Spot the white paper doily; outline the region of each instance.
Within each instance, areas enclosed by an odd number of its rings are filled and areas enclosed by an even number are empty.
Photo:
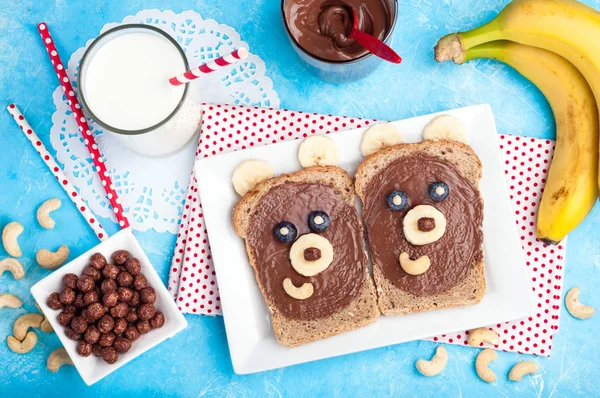
[[[150,158],[139,155],[120,144],[117,138],[110,134],[106,134],[89,118],[90,125],[106,161],[106,165],[122,201],[125,213],[134,229],[140,231],[153,229],[159,232],[177,232],[196,147],[194,139],[181,152],[166,158]],[[191,67],[200,65],[242,46],[248,47],[233,28],[209,19],[205,20],[197,12],[187,11],[177,15],[173,11],[144,10],[117,23],[105,24],[100,33],[121,24],[140,23],[157,26],[175,38],[185,51]],[[64,171],[86,201],[96,216],[115,219],[90,157],[60,86],[53,92],[53,100],[57,110],[52,116],[51,142],[59,162],[64,164]],[[265,63],[250,50],[250,56],[245,60],[226,70],[215,72],[192,83],[189,90],[189,97],[198,102],[279,107],[279,98],[272,86],[272,82],[265,74]],[[86,47],[91,44],[91,39],[85,46],[79,49],[69,59],[67,72],[76,87],[78,66]]]

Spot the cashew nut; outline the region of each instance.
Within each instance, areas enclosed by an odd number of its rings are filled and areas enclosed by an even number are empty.
[[[538,372],[538,366],[536,363],[528,361],[519,362],[513,366],[508,376],[509,380],[517,382],[521,381],[522,377],[531,374]]]
[[[47,368],[52,372],[56,372],[64,365],[73,365],[73,363],[65,349],[61,347],[51,353],[47,361]]]
[[[38,208],[37,213],[37,219],[39,223],[43,228],[48,229],[53,229],[55,225],[55,221],[51,218],[50,213],[60,208],[61,206],[61,200],[57,198],[53,198],[46,201]]]
[[[3,271],[8,271],[12,273],[14,279],[18,280],[23,278],[25,274],[24,268],[18,260],[11,258],[7,258],[0,261],[0,276],[5,272]]]
[[[438,346],[435,354],[431,360],[419,359],[416,363],[416,367],[419,372],[425,376],[434,376],[442,372],[442,370],[446,367],[448,360],[448,354],[446,350],[443,346]]]
[[[19,308],[22,306],[22,302],[18,297],[11,294],[0,294],[0,309],[5,307],[10,308]]]
[[[482,342],[486,342],[490,344],[497,345],[499,344],[499,335],[492,330],[485,328],[478,328],[470,331],[468,341],[471,346],[476,347],[480,347],[482,344]]]
[[[495,350],[489,349],[484,349],[477,355],[475,365],[476,371],[481,380],[489,383],[493,383],[496,379],[496,375],[488,366],[491,362],[497,360],[497,354]]]
[[[402,252],[399,257],[399,261],[402,268],[405,272],[411,275],[419,275],[425,273],[429,268],[431,264],[430,258],[426,255],[420,257],[416,260],[411,260],[409,254],[405,252]]]
[[[44,249],[39,250],[36,254],[36,260],[39,265],[46,269],[50,270],[54,270],[64,264],[68,257],[70,252],[68,247],[66,245],[62,245],[56,252],[52,252],[48,250]]]
[[[24,227],[20,223],[16,222],[11,222],[5,226],[2,233],[2,240],[4,247],[8,254],[14,257],[21,257],[22,253],[17,240],[19,235],[24,231]]]
[[[54,332],[54,330],[51,325],[47,318],[44,318],[40,325],[40,328],[42,332],[46,333],[50,333]]]
[[[574,317],[580,319],[585,319],[589,318],[594,315],[595,311],[593,307],[582,304],[579,300],[580,287],[575,286],[569,290],[565,298],[565,302],[568,312]]]
[[[314,291],[313,284],[311,283],[305,283],[300,287],[294,286],[290,278],[286,278],[283,282],[283,286],[285,291],[289,296],[298,300],[303,300],[308,298],[312,296]]]
[[[13,326],[13,333],[14,337],[21,341],[25,338],[26,335],[29,328],[40,328],[42,322],[44,318],[43,315],[36,313],[31,313],[20,316],[15,322]]]
[[[10,349],[14,352],[19,354],[23,354],[27,353],[33,349],[37,343],[37,335],[34,331],[29,331],[26,335],[22,341],[18,339],[13,336],[7,336],[7,343]]]

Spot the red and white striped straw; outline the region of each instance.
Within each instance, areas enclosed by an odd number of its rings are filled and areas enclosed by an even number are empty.
[[[67,102],[71,109],[81,131],[83,135],[86,146],[96,167],[97,171],[117,219],[119,224],[122,229],[129,227],[129,223],[124,214],[120,199],[118,198],[115,187],[110,178],[102,156],[95,141],[71,83],[50,34],[46,23],[43,22],[38,25],[38,30],[42,38],[44,44],[64,92],[67,96]]]
[[[192,69],[182,74],[169,79],[170,83],[175,86],[180,86],[224,67],[231,65],[247,58],[249,54],[246,48],[241,47],[231,53],[216,59],[215,60]]]
[[[94,215],[70,182],[48,151],[15,104],[11,104],[6,108],[21,129],[23,133],[31,143],[55,177],[81,214],[101,241],[107,239],[107,235],[102,226],[96,219]]]

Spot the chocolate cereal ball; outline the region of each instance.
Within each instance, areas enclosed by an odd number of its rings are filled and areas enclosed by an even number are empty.
[[[100,301],[100,297],[98,292],[94,290],[93,290],[84,294],[83,299],[85,305],[90,305],[88,304],[96,303]]]
[[[87,329],[84,335],[84,340],[90,344],[94,344],[98,342],[101,333],[95,325],[90,325]]]
[[[118,303],[116,306],[110,309],[110,313],[114,318],[125,317],[130,309],[126,303]]]
[[[139,339],[140,335],[140,334],[136,326],[135,326],[131,324],[129,325],[128,325],[124,333],[124,335],[128,340],[133,341]]]
[[[49,296],[47,300],[47,304],[50,308],[54,310],[58,310],[63,308],[63,304],[60,300],[59,295],[59,293],[55,292]]]
[[[101,355],[102,359],[107,363],[109,364],[113,364],[117,362],[119,355],[115,348],[111,347],[107,347],[103,349],[102,348]]]
[[[138,330],[140,334],[144,334],[150,332],[152,328],[148,320],[138,320],[136,323],[137,330]]]
[[[113,332],[110,332],[106,333],[102,333],[100,336],[99,340],[99,344],[103,346],[104,347],[108,347],[112,346],[116,338],[116,336]]]
[[[114,323],[113,331],[116,335],[120,335],[123,334],[126,329],[128,325],[126,320],[123,318],[115,318]]]
[[[104,348],[100,344],[96,343],[92,345],[92,351],[93,355],[97,357],[101,357],[101,353]]]
[[[71,312],[66,310],[64,310],[60,312],[58,316],[58,320],[59,324],[66,327],[70,325],[71,322],[75,315],[75,312]]]
[[[82,275],[82,276],[78,278],[77,285],[78,289],[82,292],[85,293],[94,289],[95,287],[95,282],[93,278],[87,275]]]
[[[124,265],[129,257],[129,252],[126,250],[119,250],[115,252],[114,252],[112,256],[112,259],[115,264],[120,265]]]
[[[99,319],[104,315],[105,315],[106,311],[103,305],[99,303],[91,303],[87,308],[87,316],[88,320],[95,321]]]
[[[138,275],[141,271],[141,265],[138,259],[136,258],[130,258],[126,261],[125,266],[126,270],[133,276]]]
[[[133,291],[130,289],[126,287],[120,287],[116,290],[119,295],[119,301],[124,302],[128,303],[131,299],[133,296]]]
[[[117,284],[122,287],[127,287],[131,286],[133,282],[133,278],[131,274],[130,275],[127,271],[124,271],[120,272],[116,279]]]
[[[143,304],[138,307],[137,312],[139,319],[144,320],[148,320],[152,318],[155,315],[156,311],[154,305],[149,303],[145,303],[147,304]]]
[[[139,292],[135,291],[134,290],[132,297],[129,302],[130,305],[135,307],[139,306],[141,302]]]
[[[71,305],[75,299],[76,295],[75,291],[72,289],[68,287],[64,287],[62,291],[60,292],[59,297],[60,302],[65,305]]]
[[[143,274],[139,274],[134,277],[133,284],[133,286],[136,291],[140,291],[148,286],[147,280],[145,276]]]
[[[85,341],[80,341],[77,347],[77,353],[82,356],[87,357],[91,355],[92,353],[92,344],[89,343]]]
[[[83,333],[87,330],[88,324],[85,318],[81,316],[75,316],[71,321],[70,326],[73,331],[79,334]]]
[[[107,261],[105,257],[100,253],[96,253],[91,256],[90,261],[90,265],[93,267],[98,270],[102,270],[107,263]]]
[[[90,265],[87,265],[83,270],[83,274],[91,277],[94,281],[98,281],[100,280],[102,276],[101,272],[97,269]]]
[[[140,291],[140,299],[142,303],[149,303],[154,304],[156,300],[156,293],[153,287],[146,287]]]
[[[82,334],[78,333],[67,327],[66,329],[65,327],[65,334],[68,338],[72,340],[77,341],[81,340],[82,336]]]
[[[119,298],[119,294],[114,290],[107,292],[105,292],[102,298],[102,302],[105,306],[110,307],[114,307],[118,302]]]
[[[108,293],[106,292],[112,291],[117,289],[117,283],[112,279],[106,279],[102,281],[101,286],[101,291],[104,293]]]
[[[130,307],[128,310],[128,312],[125,317],[126,321],[129,323],[133,323],[137,321],[138,320],[137,309],[136,307]]]
[[[102,269],[102,274],[105,278],[110,279],[114,279],[117,277],[120,272],[119,268],[113,264],[108,264]]]
[[[98,330],[102,333],[107,333],[113,330],[115,322],[113,317],[107,314],[106,314],[98,320],[97,325]]]
[[[63,276],[63,282],[64,286],[69,287],[74,290],[77,286],[77,282],[78,278],[76,274],[70,273]]]
[[[132,344],[130,340],[126,338],[122,337],[118,337],[115,341],[113,346],[116,350],[117,352],[121,353],[125,353],[129,351],[131,347]]]
[[[75,299],[72,304],[75,308],[79,309],[85,306],[84,297],[83,299],[84,294],[80,292],[76,294]]]
[[[159,328],[163,326],[165,322],[165,318],[163,313],[159,311],[157,311],[154,316],[149,320],[150,324],[153,329]]]

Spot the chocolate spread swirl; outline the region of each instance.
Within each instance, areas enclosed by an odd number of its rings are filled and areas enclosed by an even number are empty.
[[[392,26],[392,0],[286,0],[284,6],[284,13],[288,29],[298,44],[308,52],[318,57],[333,61],[351,60],[367,54],[367,50],[349,36],[353,23],[352,8],[356,11],[358,18],[358,29],[383,41]]]
[[[472,265],[482,260],[482,250],[483,234],[481,230],[483,219],[483,203],[478,192],[450,163],[431,157],[415,155],[399,159],[393,162],[370,181],[365,192],[364,218],[374,263],[379,265],[385,277],[399,289],[417,296],[428,296],[449,290],[464,279]],[[416,246],[409,243],[404,236],[402,224],[404,217],[409,210],[418,205],[431,205],[443,213],[447,221],[445,234],[436,242],[421,246]],[[399,264],[399,254],[406,251],[413,260],[427,254],[431,261],[431,267],[423,274],[414,276],[406,273]],[[389,208],[386,201],[387,194],[395,190],[403,191],[409,198],[409,207],[401,211],[394,211]],[[449,196],[441,202],[436,202],[431,199],[428,192],[429,185],[434,182],[445,182],[449,187]]]
[[[349,304],[351,300],[358,296],[364,279],[367,259],[364,246],[361,222],[356,209],[345,202],[342,196],[331,187],[316,183],[287,183],[273,188],[258,202],[250,221],[250,230],[246,239],[256,263],[257,275],[263,288],[268,302],[274,306],[273,310],[294,319],[312,319],[326,317]],[[299,274],[292,268],[289,256],[290,249],[293,243],[285,244],[276,239],[273,232],[274,226],[283,220],[293,223],[297,229],[298,237],[312,232],[308,225],[309,214],[317,210],[325,211],[329,216],[331,221],[329,227],[319,234],[329,240],[334,249],[333,262],[326,270],[312,277],[305,277]],[[312,282],[314,289],[313,295],[306,300],[297,300],[287,295],[283,288],[283,280],[290,277],[293,284],[298,287],[307,282]]]

